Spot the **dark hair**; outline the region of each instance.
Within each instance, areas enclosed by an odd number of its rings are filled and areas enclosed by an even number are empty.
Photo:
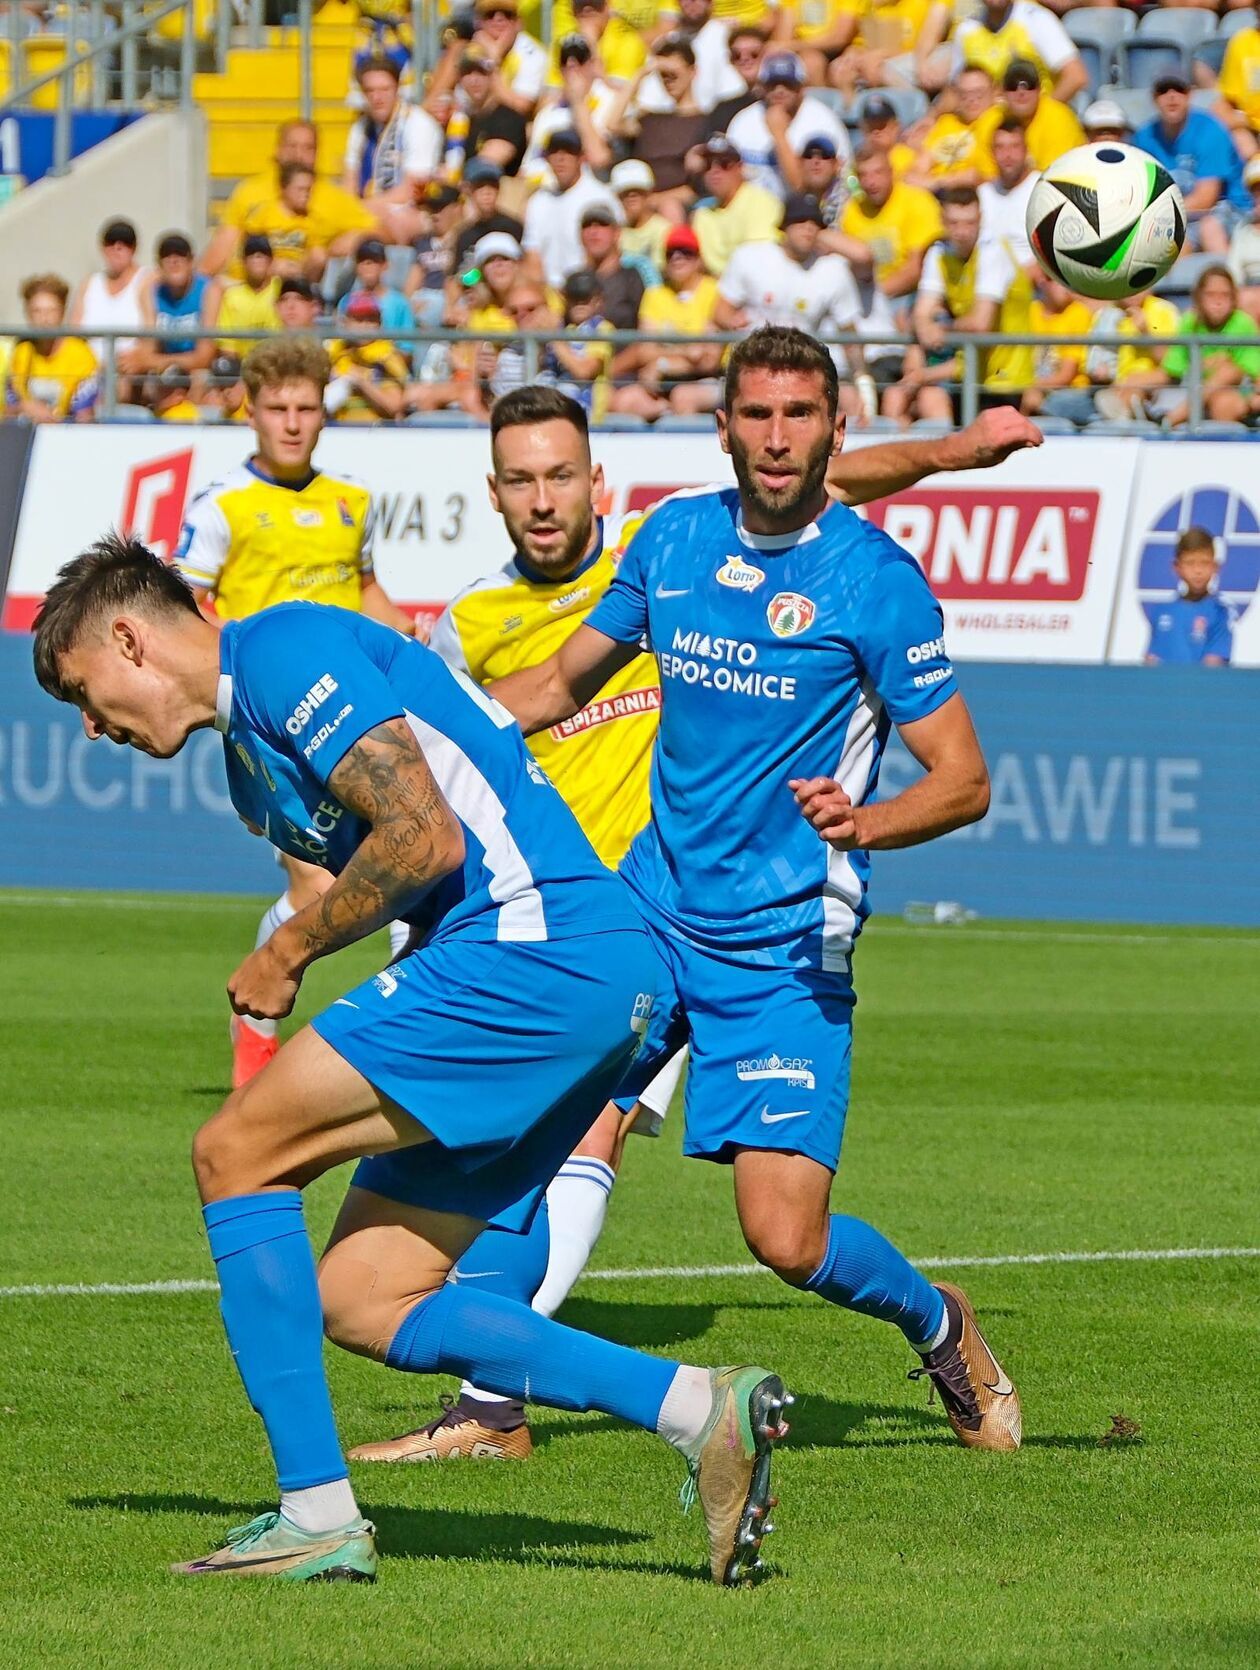
[[[529,426],[554,421],[566,422],[572,425],[589,444],[589,426],[586,412],[578,402],[558,389],[542,385],[526,385],[510,391],[495,401],[490,414],[490,429],[492,448],[500,432],[506,428]]]
[[[839,404],[839,379],[836,365],[827,349],[804,331],[792,327],[764,326],[753,331],[734,347],[729,357],[725,377],[723,404],[729,414],[737,396],[740,376],[745,370],[760,369],[816,374],[822,378],[829,413],[834,420]]]
[[[973,187],[969,186],[956,186],[940,191],[938,200],[942,208],[946,206],[965,207],[976,207],[979,203],[978,191]]]
[[[1007,133],[1017,133],[1026,139],[1026,130],[1016,117],[1008,115],[998,122],[994,131],[996,133],[1000,132]]]
[[[316,175],[316,170],[309,165],[295,160],[281,165],[278,171],[278,182],[282,189],[288,185],[299,175],[310,175],[313,179]]]
[[[661,38],[654,47],[654,56],[658,59],[665,57],[679,58],[692,69],[696,67],[696,58],[692,42],[682,33],[670,33]]]
[[[1181,532],[1176,541],[1174,551],[1174,561],[1190,551],[1207,551],[1216,557],[1216,543],[1210,531],[1201,525],[1192,525]]]
[[[401,81],[401,72],[399,65],[390,57],[382,53],[373,53],[360,62],[356,69],[356,79],[360,87],[366,74],[374,72],[388,73],[397,85]]]
[[[60,659],[72,648],[87,627],[116,611],[135,609],[149,616],[173,616],[185,611],[200,614],[193,592],[179,574],[134,537],[111,532],[61,568],[35,620],[33,647],[34,671],[42,688],[60,701],[72,700],[61,680]]]
[[[1197,276],[1192,291],[1192,300],[1197,304],[1204,287],[1209,280],[1222,278],[1227,280],[1236,303],[1238,290],[1238,285],[1229,267],[1222,262],[1215,262],[1204,267]]]
[[[105,224],[101,231],[99,241],[102,247],[117,244],[125,245],[133,250],[137,248],[138,239],[135,227],[129,220],[122,218],[113,218]]]
[[[885,149],[870,143],[864,143],[854,152],[853,163],[855,167],[872,161],[885,161],[891,164],[888,153]]]
[[[192,243],[186,235],[178,232],[168,232],[159,239],[156,248],[156,258],[160,261],[170,256],[178,256],[191,259],[194,253]]]

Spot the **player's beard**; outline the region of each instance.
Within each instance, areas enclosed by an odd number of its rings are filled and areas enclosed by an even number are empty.
[[[835,439],[829,431],[802,462],[794,458],[785,462],[797,472],[785,487],[769,490],[757,476],[752,458],[732,428],[728,433],[731,458],[742,502],[756,510],[759,517],[786,532],[799,526],[802,510],[825,496],[824,485]]]
[[[529,524],[509,529],[515,547],[535,569],[558,580],[565,578],[578,567],[587,553],[592,536],[594,519],[593,512],[588,508],[586,513],[578,518],[575,525],[566,530],[567,536],[560,544],[539,552],[532,548],[528,539],[531,528]],[[548,529],[564,526],[558,518],[544,524]]]

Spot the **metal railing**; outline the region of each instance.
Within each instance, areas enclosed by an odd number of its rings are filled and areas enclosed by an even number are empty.
[[[982,396],[993,391],[984,384],[982,357],[988,350],[1027,347],[1061,352],[1064,348],[1143,349],[1157,354],[1174,345],[1188,350],[1187,376],[1180,383],[1163,386],[1183,391],[1190,412],[1184,433],[1192,433],[1204,422],[1204,359],[1225,349],[1260,349],[1260,330],[1255,335],[1224,338],[1217,336],[1142,337],[1109,333],[1070,336],[1037,334],[947,334],[942,351],[955,350],[962,358],[962,375],[958,383],[961,423],[973,422],[980,409]],[[728,347],[745,339],[747,331],[684,334],[661,331],[612,331],[593,336],[562,329],[494,333],[435,327],[365,332],[335,319],[324,319],[300,333],[324,341],[384,340],[405,345],[409,353],[443,343],[451,345],[519,345],[523,352],[525,381],[534,381],[540,373],[545,346],[553,342],[618,348],[650,342],[666,347],[709,345]],[[101,417],[113,417],[117,408],[117,345],[119,341],[257,342],[275,340],[277,331],[223,327],[179,326],[37,329],[24,325],[0,325],[0,337],[46,341],[72,337],[103,344]],[[914,345],[914,338],[904,333],[857,334],[849,332],[821,337],[827,346],[902,349]],[[1078,392],[1101,392],[1115,385],[1100,382]]]

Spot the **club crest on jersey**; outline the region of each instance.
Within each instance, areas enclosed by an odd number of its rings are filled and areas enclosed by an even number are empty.
[[[715,572],[719,584],[751,594],[766,578],[765,572],[738,555],[733,555]]]
[[[336,501],[338,513],[343,526],[350,527],[355,527],[355,520],[353,512],[344,498],[338,497]]]
[[[767,607],[767,621],[777,637],[785,638],[797,635],[807,630],[816,617],[816,606],[813,601],[801,594],[793,592],[780,592],[773,597]]]
[[[323,525],[323,516],[320,510],[313,508],[295,506],[292,510],[292,519],[297,526],[305,528],[315,528]]]

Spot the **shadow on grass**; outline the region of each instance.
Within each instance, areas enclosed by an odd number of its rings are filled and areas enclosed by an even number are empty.
[[[573,1520],[559,1520],[530,1515],[372,1505],[365,1501],[362,1508],[378,1527],[382,1551],[391,1558],[498,1561],[527,1566],[549,1566],[588,1571],[592,1569],[644,1572],[708,1581],[701,1560],[694,1564],[609,1559],[574,1554],[574,1548],[595,1550],[649,1543],[649,1532]],[[121,1494],[69,1498],[68,1505],[76,1510],[222,1518],[232,1524],[246,1522],[258,1512],[258,1504],[192,1494]]]

